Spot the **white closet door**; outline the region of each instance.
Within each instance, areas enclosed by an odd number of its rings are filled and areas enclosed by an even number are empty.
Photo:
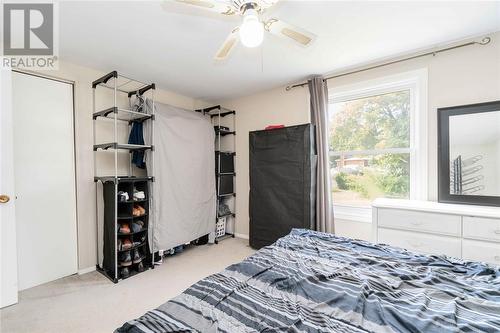
[[[0,169],[0,194],[5,195],[4,200],[0,201],[0,308],[14,304],[18,302],[17,267],[16,227],[15,218],[15,204],[13,146],[12,113],[11,72],[9,71],[0,69]]]
[[[14,153],[14,168],[15,178],[18,263],[18,280],[19,290],[25,289],[76,273],[77,269],[76,193],[75,186],[73,111],[73,86],[67,83],[20,73],[13,73],[12,81],[13,101]]]

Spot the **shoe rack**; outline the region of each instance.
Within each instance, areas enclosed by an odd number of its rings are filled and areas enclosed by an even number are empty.
[[[97,270],[115,283],[154,267],[153,255],[154,251],[149,241],[154,235],[152,188],[154,183],[154,172],[153,167],[135,176],[132,161],[132,153],[140,151],[145,153],[150,161],[149,165],[154,166],[154,99],[155,83],[147,84],[114,71],[92,82],[93,93],[94,165],[94,178],[96,190],[97,256]],[[135,122],[141,122],[150,129],[148,133],[149,137],[144,137],[145,145],[131,144],[120,142],[125,133],[120,133],[128,126],[127,136]],[[106,126],[113,130],[112,139],[104,142],[97,142],[98,121],[107,122]],[[111,175],[99,176],[100,171],[98,165],[99,154],[107,154],[106,161],[113,163],[113,171]],[[105,88],[104,95],[113,100],[113,106],[97,109],[97,90]],[[134,108],[131,100],[136,97],[141,97],[147,104],[138,109]],[[127,152],[129,155],[128,166],[121,165]],[[117,106],[127,100],[129,107]],[[128,172],[119,171],[128,168]]]

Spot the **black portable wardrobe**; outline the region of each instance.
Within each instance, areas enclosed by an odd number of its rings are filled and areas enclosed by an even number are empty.
[[[314,229],[315,223],[316,152],[315,145],[314,126],[306,124],[276,129],[250,132],[250,200],[249,204],[250,226],[250,246],[257,249],[271,244],[279,238],[289,233],[292,228],[309,228]]]

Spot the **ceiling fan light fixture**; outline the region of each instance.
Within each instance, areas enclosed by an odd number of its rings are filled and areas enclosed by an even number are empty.
[[[262,44],[265,32],[292,42],[303,47],[308,47],[315,41],[317,36],[306,30],[277,18],[269,18],[267,14],[267,10],[281,0],[163,0],[162,5],[167,12],[169,7],[166,3],[173,1],[200,8],[223,15],[228,16],[236,15],[241,16],[240,24],[233,29],[226,38],[221,46],[217,51],[214,57],[214,61],[222,61],[228,58],[240,42],[244,47],[253,48],[257,47]],[[263,17],[267,17],[264,21]]]
[[[250,48],[257,47],[262,43],[264,35],[264,27],[262,22],[260,22],[257,11],[254,9],[247,9],[244,14],[243,22],[239,30],[240,39],[243,45]]]

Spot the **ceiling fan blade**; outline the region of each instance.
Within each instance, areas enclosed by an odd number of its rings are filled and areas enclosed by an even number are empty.
[[[312,44],[316,38],[316,35],[308,31],[275,18],[271,18],[264,25],[266,30],[275,35],[279,37],[285,38],[289,40],[292,40],[302,46],[306,47]]]
[[[221,61],[227,59],[238,43],[239,39],[239,27],[235,27],[237,28],[233,29],[222,45],[217,52],[214,58],[217,61]]]
[[[215,12],[225,15],[232,15],[236,14],[236,10],[229,2],[227,3],[215,0],[166,0],[162,2],[163,10],[168,10],[166,5],[170,2],[174,2],[188,5],[193,6]]]
[[[265,10],[275,5],[281,0],[260,0],[259,3],[260,7]]]

